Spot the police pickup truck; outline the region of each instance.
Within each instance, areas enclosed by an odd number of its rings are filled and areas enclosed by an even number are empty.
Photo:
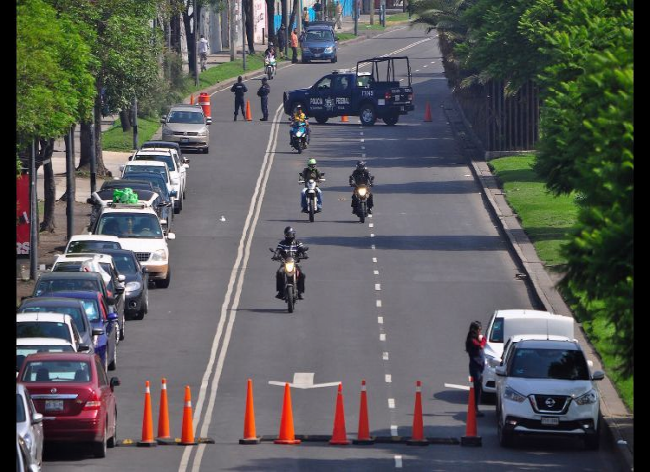
[[[297,105],[300,104],[305,114],[321,124],[326,123],[329,118],[340,116],[359,116],[363,126],[372,126],[379,117],[388,125],[396,125],[400,116],[414,110],[410,64],[407,56],[401,57],[382,57],[367,59],[358,62],[355,70],[336,70],[322,78],[309,88],[283,92],[284,113],[292,115]],[[406,72],[396,74],[396,61],[405,61]],[[369,66],[371,71],[364,71],[359,70]]]

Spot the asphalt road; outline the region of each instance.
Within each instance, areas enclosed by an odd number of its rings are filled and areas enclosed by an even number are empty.
[[[157,426],[161,377],[167,379],[171,433],[180,438],[185,385],[191,386],[195,436],[214,439],[215,444],[145,448],[122,446],[109,450],[107,459],[94,459],[75,450],[49,451],[45,471],[96,470],[128,471],[299,470],[513,470],[619,470],[614,457],[605,444],[599,452],[585,451],[579,441],[553,440],[522,441],[518,448],[504,450],[498,446],[493,405],[482,405],[486,415],[477,422],[482,448],[468,448],[453,444],[414,447],[403,444],[376,444],[372,446],[332,446],[325,442],[307,442],[293,447],[264,442],[260,445],[242,446],[247,379],[253,379],[257,436],[277,436],[283,404],[283,388],[268,382],[293,382],[295,372],[313,374],[314,384],[342,382],[348,438],[356,439],[361,379],[367,382],[371,435],[411,437],[416,381],[421,380],[425,437],[458,439],[465,434],[467,391],[445,387],[445,383],[467,385],[467,360],[463,340],[471,320],[486,321],[497,308],[540,308],[526,281],[515,278],[518,271],[505,240],[490,217],[467,163],[458,151],[440,106],[449,94],[435,37],[406,27],[340,48],[338,68],[353,67],[358,59],[391,53],[410,56],[417,109],[395,126],[360,127],[356,117],[343,124],[336,118],[326,125],[313,124],[311,147],[301,156],[289,147],[287,117],[279,110],[283,91],[308,86],[335,67],[331,64],[300,64],[280,69],[271,85],[270,108],[274,121],[259,122],[258,80],[247,81],[254,122],[232,121],[233,96],[228,90],[213,93],[210,154],[191,154],[186,205],[173,224],[177,239],[170,242],[172,277],[170,288],[150,290],[150,311],[143,321],[129,321],[126,340],[120,343],[117,375],[123,383],[117,388],[119,439],[141,438],[145,381],[151,381],[155,435]],[[310,259],[301,263],[307,276],[305,300],[289,315],[283,302],[275,299],[274,273],[278,267],[267,248],[275,246],[289,224],[310,249]],[[295,433],[301,435],[332,435],[336,386],[291,390]],[[361,225],[350,210],[350,188],[346,183],[357,159],[365,159],[376,180],[374,216]],[[324,211],[311,224],[300,211],[298,174],[309,157],[315,157],[327,179],[323,186]],[[431,106],[433,122],[422,122],[427,101]]]

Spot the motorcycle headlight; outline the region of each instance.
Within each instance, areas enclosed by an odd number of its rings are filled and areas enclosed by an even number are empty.
[[[359,196],[364,197],[366,195],[367,191],[368,190],[364,187],[362,187],[358,189],[358,192]]]
[[[520,403],[524,402],[527,398],[510,387],[509,386],[505,388],[504,395],[506,399]]]
[[[293,262],[286,262],[285,265],[285,269],[286,273],[293,273],[293,272],[295,268],[295,263]]]
[[[163,249],[158,249],[151,254],[151,261],[166,261],[167,259],[167,252]]]
[[[301,136],[302,138],[303,132],[301,131],[297,131],[296,133],[296,137],[300,138]]]
[[[128,282],[125,287],[125,294],[129,294],[133,292],[138,291],[141,289],[142,285],[140,282],[136,281],[131,281],[133,282]]]
[[[575,400],[576,404],[581,405],[593,404],[597,402],[598,402],[598,395],[593,389],[581,396],[576,399]]]

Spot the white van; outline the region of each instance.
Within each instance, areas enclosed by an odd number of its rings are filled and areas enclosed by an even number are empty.
[[[554,314],[549,312],[525,309],[509,309],[507,310],[496,310],[490,320],[485,334],[487,341],[484,351],[486,360],[482,383],[482,395],[496,393],[496,380],[495,369],[501,362],[504,344],[511,336],[522,335],[548,335],[563,336],[570,339],[574,338],[575,323],[573,317]]]

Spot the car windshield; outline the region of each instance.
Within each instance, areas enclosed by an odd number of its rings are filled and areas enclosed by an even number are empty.
[[[60,262],[56,264],[52,270],[54,272],[79,272],[83,261],[66,261],[64,262]]]
[[[123,274],[130,274],[134,273],[138,271],[133,258],[127,255],[113,255],[113,260],[119,272]]]
[[[20,321],[16,323],[16,337],[22,337],[26,338],[35,337],[52,337],[62,339],[72,343],[71,333],[67,324],[60,322],[36,321]]]
[[[16,394],[16,421],[22,423],[26,421],[26,414],[23,403],[22,398],[20,394]]]
[[[41,352],[75,352],[72,346],[68,344],[62,345],[42,345],[23,345],[17,346],[16,351],[17,356],[25,356],[36,353]]]
[[[73,290],[79,290],[102,291],[99,280],[93,279],[72,278],[70,279],[61,279],[41,280],[37,283],[34,295],[36,297],[55,292]]]
[[[189,111],[172,111],[168,118],[168,123],[173,123],[196,124],[204,124],[204,116],[202,113]]]
[[[175,164],[174,160],[171,155],[167,154],[153,155],[139,155],[135,154],[134,160],[149,160],[162,162],[166,163],[170,170],[175,170]]]
[[[126,238],[163,238],[163,233],[158,218],[155,214],[136,214],[110,213],[102,215],[97,225],[96,232],[98,234],[113,235]]]
[[[329,30],[313,30],[311,31],[307,31],[306,37],[306,41],[327,41],[332,42],[334,39],[332,32]]]
[[[90,367],[88,362],[80,361],[28,361],[23,372],[21,379],[24,382],[46,382],[50,381],[59,382],[90,381]]]
[[[19,311],[22,313],[37,312],[50,312],[66,314],[70,315],[74,322],[80,334],[85,334],[85,330],[86,326],[83,320],[83,314],[80,309],[72,307],[58,306],[49,306],[31,306],[23,308]]]
[[[510,370],[510,376],[514,377],[547,379],[570,380],[589,380],[588,366],[581,350],[545,349],[522,348],[515,351]]]
[[[167,166],[140,165],[136,166],[127,164],[124,169],[124,174],[131,172],[149,172],[158,174],[162,175],[166,182],[168,179]]]
[[[72,253],[93,252],[92,249],[121,249],[121,246],[119,242],[107,241],[102,241],[85,240],[81,241],[71,241],[68,246],[66,253]]]
[[[158,173],[149,173],[149,175],[141,175],[134,177],[138,180],[148,180],[152,183],[155,192],[159,194],[163,199],[168,201],[170,198],[168,190],[163,177]],[[131,177],[125,173],[122,178],[123,180],[127,180]]]
[[[87,317],[90,322],[95,322],[100,320],[99,302],[95,299],[82,299],[81,301],[84,307],[85,312]]]

